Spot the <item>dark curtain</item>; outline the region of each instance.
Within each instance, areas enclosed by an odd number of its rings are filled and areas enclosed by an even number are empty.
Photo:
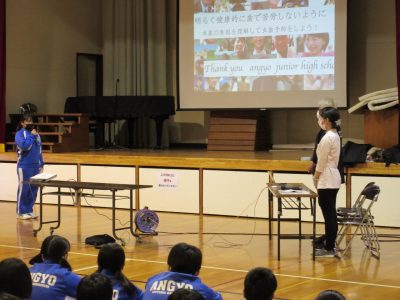
[[[6,120],[5,85],[5,74],[6,70],[5,67],[6,61],[5,63],[6,40],[6,24],[5,19],[6,15],[5,2],[7,0],[0,0],[0,145],[3,143],[2,147],[0,146],[0,151],[4,145],[6,132]]]
[[[396,22],[396,48],[397,66],[397,86],[400,87],[400,0],[396,0],[395,4]],[[399,119],[399,132],[398,143],[400,143],[400,116]],[[400,110],[400,104],[398,109]]]

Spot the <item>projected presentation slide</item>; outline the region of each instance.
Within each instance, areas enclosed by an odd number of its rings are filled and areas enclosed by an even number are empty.
[[[178,27],[178,109],[258,109],[281,108],[314,108],[320,99],[328,97],[335,99],[339,107],[347,107],[347,1],[321,0],[179,0]]]
[[[329,0],[270,0],[266,1],[254,0],[186,0],[194,1],[193,20],[193,91],[215,93],[228,92],[235,93],[239,92],[298,91],[332,91],[336,89],[335,58],[335,1]]]

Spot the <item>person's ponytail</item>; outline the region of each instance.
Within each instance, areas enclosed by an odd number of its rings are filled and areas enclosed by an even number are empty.
[[[138,291],[137,287],[124,275],[122,271],[121,272],[117,272],[115,275],[116,279],[117,279],[120,281],[123,288],[130,296],[136,296],[136,295]]]
[[[61,264],[65,265],[66,257],[66,256],[70,249],[70,245],[69,241],[65,238],[60,236],[55,236],[49,243],[48,247],[47,252],[44,256],[44,258],[52,261],[61,265]]]

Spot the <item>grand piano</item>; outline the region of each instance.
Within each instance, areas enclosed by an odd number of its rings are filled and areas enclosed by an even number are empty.
[[[64,110],[65,113],[85,113],[90,115],[90,119],[96,121],[96,129],[95,140],[96,146],[105,146],[104,128],[106,123],[109,124],[118,120],[127,120],[129,128],[129,146],[133,147],[133,140],[132,129],[134,125],[134,120],[140,117],[148,117],[155,120],[156,124],[156,148],[161,148],[161,141],[163,125],[164,120],[168,119],[170,115],[175,115],[174,96],[83,96],[81,97],[71,97],[66,99]],[[109,129],[109,143],[111,140]]]

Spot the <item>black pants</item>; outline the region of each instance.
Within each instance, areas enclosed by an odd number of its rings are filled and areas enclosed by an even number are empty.
[[[319,197],[318,202],[320,207],[322,211],[325,222],[325,234],[326,238],[325,249],[330,250],[334,249],[335,245],[335,241],[337,236],[338,226],[337,222],[336,205],[336,197],[339,189],[318,189],[318,195]]]

